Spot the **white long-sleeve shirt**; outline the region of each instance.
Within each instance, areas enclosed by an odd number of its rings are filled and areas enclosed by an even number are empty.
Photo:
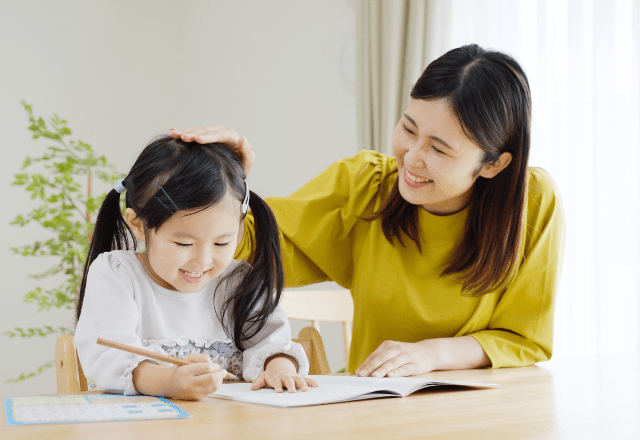
[[[129,395],[138,394],[132,382],[132,372],[140,362],[149,358],[96,344],[98,337],[180,358],[192,353],[209,353],[213,362],[248,381],[254,380],[263,370],[265,360],[274,354],[285,353],[297,359],[299,375],[307,375],[309,366],[304,350],[300,344],[292,342],[288,321],[282,309],[278,306],[259,333],[244,343],[246,350],[240,353],[226,333],[216,313],[221,314],[221,307],[233,288],[232,282],[221,284],[213,298],[220,279],[239,265],[245,263],[234,260],[224,273],[208,283],[198,292],[184,293],[163,288],[150,279],[134,252],[120,250],[100,254],[90,266],[83,304],[74,339],[85,376],[100,389],[119,392]]]

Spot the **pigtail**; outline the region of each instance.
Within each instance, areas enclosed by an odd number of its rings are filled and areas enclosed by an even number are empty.
[[[279,302],[284,284],[284,275],[281,257],[279,233],[276,219],[269,206],[254,192],[250,191],[249,205],[253,214],[255,225],[255,237],[254,250],[249,261],[251,265],[225,305],[223,311],[223,316],[228,315],[229,309],[232,308],[232,326],[226,326],[233,328],[233,337],[234,343],[238,349],[243,350],[243,342],[249,340],[261,330]]]
[[[120,206],[120,193],[113,189],[107,195],[104,200],[98,213],[88,255],[84,267],[83,274],[79,292],[76,311],[76,323],[80,317],[84,296],[89,268],[95,259],[102,253],[117,250],[128,249],[129,240],[128,235],[132,238],[133,247],[136,248],[136,243],[132,232],[121,213]]]

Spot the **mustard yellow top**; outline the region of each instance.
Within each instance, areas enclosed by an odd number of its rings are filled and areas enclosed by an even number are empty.
[[[497,291],[478,297],[462,296],[462,284],[440,275],[463,234],[468,209],[446,216],[438,216],[419,209],[419,231],[423,244],[421,253],[410,239],[404,239],[405,248],[396,241],[389,243],[382,232],[380,220],[368,221],[360,219],[378,210],[394,183],[397,169],[395,158],[365,150],[354,157],[337,161],[288,198],[274,197],[266,200],[274,212],[279,224],[286,287],[292,287],[332,280],[351,291],[354,302],[353,334],[348,369],[351,373],[385,340],[414,342],[426,339],[470,335],[480,343],[494,367],[522,366],[549,359],[552,353],[554,306],[564,247],[564,215],[558,191],[549,173],[532,167],[529,172],[524,257],[515,277],[504,292]],[[238,259],[248,259],[254,233],[253,217],[248,214],[245,224],[245,236],[236,253]]]

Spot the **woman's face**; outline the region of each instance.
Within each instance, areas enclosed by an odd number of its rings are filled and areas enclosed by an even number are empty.
[[[439,215],[452,214],[465,208],[471,201],[473,185],[478,175],[482,175],[481,162],[483,151],[466,136],[458,120],[446,100],[428,100],[412,99],[404,114],[397,125],[393,135],[392,144],[398,167],[400,195],[409,203],[422,206],[428,212]]]

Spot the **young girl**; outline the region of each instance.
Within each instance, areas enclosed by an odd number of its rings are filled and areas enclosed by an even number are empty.
[[[128,394],[144,394],[198,400],[217,390],[228,371],[253,382],[252,389],[271,386],[281,393],[284,385],[290,392],[318,385],[304,376],[308,373],[308,362],[302,346],[292,342],[287,319],[278,304],[283,284],[283,276],[277,225],[270,208],[254,193],[249,191],[240,159],[230,147],[187,143],[164,136],[152,142],[143,150],[125,179],[117,181],[100,208],[83,277],[76,313],[77,325],[75,336],[79,358],[87,378],[101,389]],[[250,264],[233,260],[240,226],[250,206],[256,225],[256,249]],[[147,358],[95,344],[98,337],[192,361],[188,366],[165,366]],[[126,195],[125,219],[120,213],[120,196],[125,191]],[[136,253],[136,239],[145,243],[145,252]]]

